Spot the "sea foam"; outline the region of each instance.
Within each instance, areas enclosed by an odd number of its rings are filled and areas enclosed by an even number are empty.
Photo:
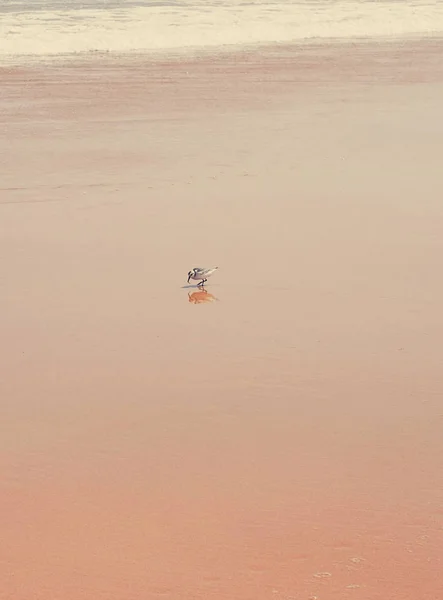
[[[371,38],[390,38],[443,35],[443,3],[416,1],[384,1],[376,2],[344,0],[336,2],[328,1],[294,2],[287,0],[272,2],[225,0],[210,2],[199,0],[178,3],[144,2],[128,2],[119,6],[112,2],[88,1],[64,3],[38,0],[29,5],[20,0],[7,0],[0,10],[0,61],[62,56],[96,52],[130,53],[198,50],[208,48],[242,46],[260,44],[302,42],[312,40]]]

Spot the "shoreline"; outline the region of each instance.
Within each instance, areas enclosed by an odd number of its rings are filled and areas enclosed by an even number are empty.
[[[404,46],[441,46],[443,42],[443,33],[431,33],[427,35],[421,34],[402,36],[353,37],[309,38],[291,41],[277,42],[267,42],[251,44],[228,44],[221,46],[197,46],[180,49],[168,48],[156,50],[152,49],[144,51],[137,50],[125,52],[92,50],[88,52],[72,52],[60,54],[44,54],[40,55],[24,54],[2,59],[0,55],[0,71],[23,67],[56,66],[66,66],[82,64],[89,65],[94,62],[109,63],[121,62],[126,63],[171,63],[192,62],[202,60],[209,60],[216,61],[243,55],[281,55],[287,53],[291,54],[304,49],[311,50],[315,53],[322,50],[337,50],[354,46],[359,49],[379,47],[384,50],[400,49]]]

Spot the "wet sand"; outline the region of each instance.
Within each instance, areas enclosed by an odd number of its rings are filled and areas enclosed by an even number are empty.
[[[18,600],[137,600],[141,599],[336,600],[440,600],[443,594],[443,473],[441,345],[443,337],[443,185],[442,42],[432,41],[396,45],[281,48],[176,61],[105,58],[76,63],[3,69],[1,104],[0,257],[1,395],[2,399],[0,597]],[[219,265],[205,293],[186,286],[186,271],[198,265]]]

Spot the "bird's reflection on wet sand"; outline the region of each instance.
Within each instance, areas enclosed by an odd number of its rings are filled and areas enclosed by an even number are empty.
[[[198,290],[191,293],[190,291],[188,294],[188,301],[194,304],[207,303],[214,302],[218,300],[214,295],[209,293],[206,289],[202,288]]]

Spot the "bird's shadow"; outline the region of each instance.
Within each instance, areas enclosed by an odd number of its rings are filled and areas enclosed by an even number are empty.
[[[193,304],[197,304],[214,302],[219,300],[214,295],[210,293],[204,288],[196,290],[191,293],[191,291],[188,292],[188,301]]]
[[[196,285],[186,285],[181,287],[181,289],[205,289],[204,286],[199,285],[195,284]]]

